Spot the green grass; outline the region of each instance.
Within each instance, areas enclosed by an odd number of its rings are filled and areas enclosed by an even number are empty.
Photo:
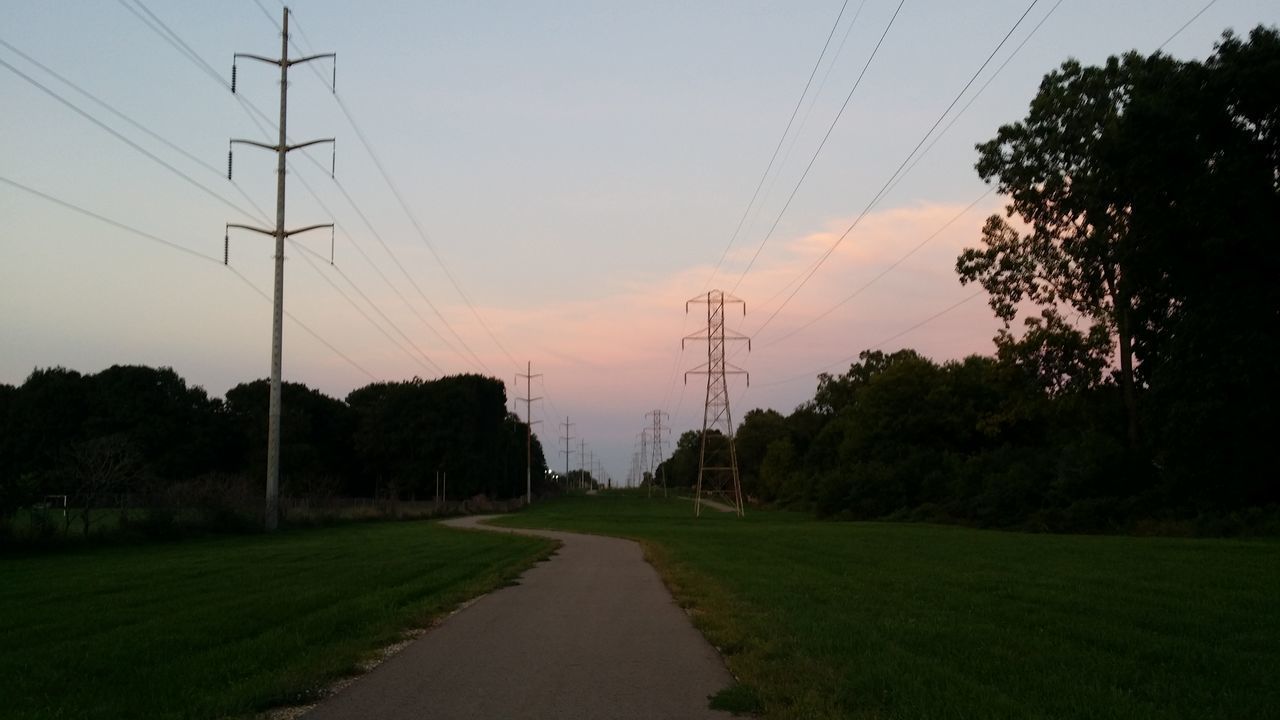
[[[713,512],[695,521],[690,501],[604,495],[538,504],[502,523],[637,537],[695,623],[723,653],[740,684],[716,699],[721,707],[757,705],[767,718],[1246,718],[1275,717],[1280,697],[1280,542],[1037,535],[911,524],[821,522],[793,513],[750,511],[744,520]]]
[[[0,718],[214,718],[243,715],[312,698],[332,679],[352,672],[373,650],[398,640],[406,628],[421,627],[464,600],[503,584],[552,550],[548,540],[459,531],[426,522],[355,524],[323,529],[165,544],[98,547],[70,553],[0,558]]]

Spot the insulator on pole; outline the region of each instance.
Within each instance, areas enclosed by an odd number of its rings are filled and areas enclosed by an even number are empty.
[[[332,267],[334,264],[335,237],[335,232],[334,227],[331,226],[331,254],[330,263]]]
[[[224,233],[224,266],[229,265],[229,230]]]
[[[236,92],[237,70],[236,64],[233,60],[233,67],[231,77],[231,91],[234,95]]]
[[[336,179],[336,143],[331,143],[331,179]]]
[[[228,152],[227,169],[227,174],[228,180],[232,180],[232,161],[233,151],[229,148]]]
[[[336,55],[333,59],[333,65],[332,74],[333,72],[331,87],[331,92],[336,95]]]

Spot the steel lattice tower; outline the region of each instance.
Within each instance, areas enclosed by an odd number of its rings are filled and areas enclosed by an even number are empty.
[[[649,460],[652,476],[649,485],[649,495],[652,496],[653,486],[661,482],[663,497],[667,497],[667,491],[664,473],[660,482],[658,475],[661,464],[665,459],[663,444],[664,433],[669,432],[669,428],[663,425],[663,418],[669,419],[669,414],[659,409],[646,413],[646,417],[651,417],[653,424],[651,432],[651,456]]]
[[[745,317],[745,301],[718,290],[711,290],[686,302],[686,314],[691,304],[704,302],[707,307],[707,328],[705,334],[693,334],[682,339],[682,348],[687,340],[705,340],[707,344],[707,363],[685,373],[685,382],[690,374],[703,374],[707,376],[707,383],[698,477],[695,492],[695,515],[700,515],[703,497],[719,497],[731,506],[740,518],[743,514],[743,503],[735,448],[727,383],[727,375],[746,375],[749,386],[749,374],[744,370],[728,363],[725,358],[726,343],[732,341],[746,341],[750,351],[750,338],[725,329],[725,304],[742,304]]]

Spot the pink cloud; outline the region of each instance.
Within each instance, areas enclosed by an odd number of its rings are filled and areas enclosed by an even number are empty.
[[[795,283],[849,225],[851,218],[832,220],[823,228],[767,246],[734,294],[748,302],[745,319],[735,310],[728,315],[731,329],[754,334],[752,353],[737,352],[731,360],[752,372],[752,389],[735,384],[738,419],[748,407],[771,406],[785,412],[811,396],[817,371],[834,364],[833,373],[845,370],[848,359],[974,293],[977,288],[960,286],[953,268],[960,249],[977,243],[982,221],[999,207],[994,200],[963,215],[922,248],[848,302],[783,341],[778,338],[814,320],[897,261],[963,210],[964,205],[922,204],[869,214],[775,318],[760,329]],[[699,331],[703,316],[695,304],[685,316],[685,302],[702,290],[712,265],[687,266],[659,277],[629,278],[611,296],[520,307],[481,308],[486,320],[509,347],[528,349],[536,371],[546,375],[546,391],[555,406],[594,426],[621,415],[634,415],[637,429],[646,410],[680,404],[680,425],[698,424],[704,380],[692,375],[685,389],[682,372],[705,360],[705,345],[691,341],[681,355],[680,337]],[[997,324],[981,295],[932,322],[883,345],[885,351],[911,346],[940,361],[989,350]],[[736,248],[713,283],[728,291],[756,248]],[[631,426],[615,442],[630,441]],[[486,358],[499,367],[510,365],[500,358]]]

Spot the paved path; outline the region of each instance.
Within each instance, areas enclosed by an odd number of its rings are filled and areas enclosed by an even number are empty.
[[[549,562],[538,564],[523,575],[518,584],[482,597],[305,715],[305,720],[358,719],[552,718],[557,719],[590,718],[730,718],[729,714],[708,710],[708,697],[730,684],[731,678],[717,652],[700,635],[660,581],[656,571],[644,561],[637,542],[563,532],[521,531],[562,541],[564,546]],[[472,528],[483,517],[445,521],[451,526]]]

